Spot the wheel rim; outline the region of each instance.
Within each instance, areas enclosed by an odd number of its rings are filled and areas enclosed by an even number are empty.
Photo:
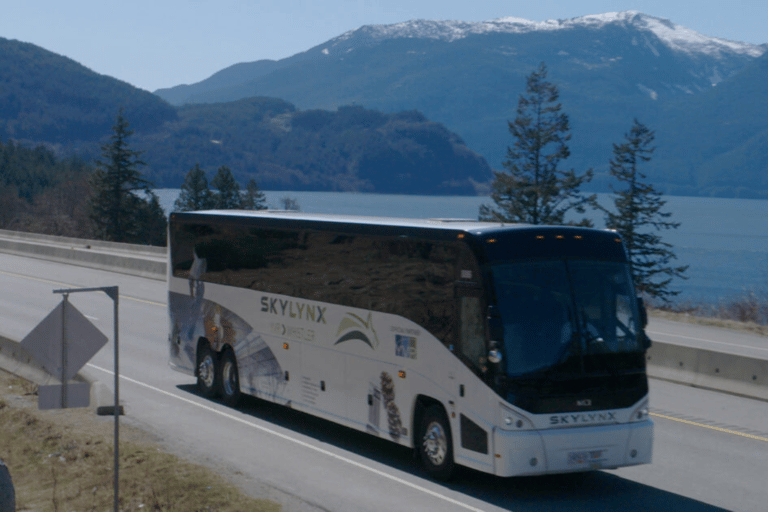
[[[231,361],[226,361],[223,367],[222,372],[223,377],[222,381],[224,393],[228,396],[232,396],[234,395],[237,383],[237,376],[236,371],[234,365]]]
[[[212,388],[214,380],[214,364],[213,359],[210,354],[206,354],[201,361],[199,365],[198,370],[199,377],[203,384],[208,388]]]
[[[431,422],[427,428],[423,440],[423,447],[425,455],[434,466],[439,466],[445,461],[447,452],[447,437],[443,426],[437,422]]]

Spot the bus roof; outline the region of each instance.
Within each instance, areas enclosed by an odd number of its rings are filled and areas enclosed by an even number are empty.
[[[450,240],[463,239],[467,242],[481,244],[479,250],[487,261],[525,258],[530,257],[561,257],[566,254],[574,257],[626,261],[626,255],[620,235],[613,231],[572,226],[559,226],[488,222],[466,219],[436,218],[426,219],[376,217],[307,213],[287,210],[207,210],[194,212],[175,212],[171,214],[171,223],[192,224],[196,223],[225,225],[264,226],[264,222],[278,229],[315,229],[348,233],[363,233],[384,236],[414,236],[418,238],[437,240]]]
[[[206,210],[193,212],[175,212],[171,215],[193,215],[240,218],[246,219],[251,218],[255,219],[262,218],[301,221],[309,221],[348,224],[375,225],[393,227],[416,228],[432,228],[480,233],[489,230],[514,227],[528,227],[528,224],[504,224],[497,222],[484,222],[472,219],[454,218],[430,218],[424,219],[389,217],[310,213],[288,210]]]

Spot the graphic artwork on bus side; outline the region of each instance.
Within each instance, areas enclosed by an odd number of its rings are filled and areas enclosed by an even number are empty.
[[[379,341],[373,326],[372,319],[372,313],[369,312],[367,319],[363,320],[360,316],[348,312],[341,320],[336,334],[337,338],[335,345],[352,340],[357,340],[361,341],[369,346],[374,350],[378,349]]]
[[[395,389],[393,380],[391,376],[388,372],[382,372],[380,377],[381,381],[381,393],[384,404],[387,411],[389,430],[390,436],[395,440],[399,439],[403,431],[402,423],[399,410],[395,402]]]
[[[213,347],[218,348],[228,344],[234,350],[238,362],[241,386],[256,394],[265,394],[278,398],[285,385],[281,366],[270,348],[259,334],[255,333],[252,327],[235,313],[199,295],[193,297],[175,292],[169,292],[169,308],[175,339],[175,345],[183,347],[183,351],[174,350],[171,354],[180,359],[179,363],[183,366],[194,368],[195,350],[198,339],[205,338]]]
[[[395,335],[395,343],[396,347],[395,351],[395,355],[399,357],[403,357],[411,359],[417,359],[417,352],[416,345],[417,339],[413,337],[401,335]]]

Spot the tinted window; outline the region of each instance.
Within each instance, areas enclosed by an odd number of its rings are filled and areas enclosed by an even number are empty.
[[[458,257],[461,246],[456,243],[420,240],[407,237],[375,236],[307,230],[276,230],[229,226],[180,225],[175,229],[172,248],[174,276],[280,294],[400,315],[422,326],[446,344],[454,344],[455,315],[454,283],[463,270],[471,270],[473,276],[479,275],[474,265],[462,260],[472,260],[471,256]]]

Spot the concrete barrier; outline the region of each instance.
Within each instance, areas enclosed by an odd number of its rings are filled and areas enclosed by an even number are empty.
[[[138,255],[157,257],[165,257],[167,253],[167,247],[162,247],[133,244],[78,238],[56,236],[7,230],[0,230],[0,238],[29,242],[78,247],[122,253],[130,253]]]
[[[160,280],[166,280],[167,258],[167,248],[156,247],[43,235],[0,230],[0,252],[53,261]]]
[[[647,370],[649,376],[679,383],[768,401],[768,360],[760,359],[703,349],[670,344],[654,341],[646,356],[648,365]]]
[[[647,354],[648,376],[699,387],[768,401],[768,360],[754,358],[654,341]],[[154,247],[33,234],[0,230],[0,252],[4,252],[150,278],[165,280],[167,264],[166,248]],[[0,337],[0,363],[4,362],[19,370],[18,364],[35,364],[30,358],[22,353],[19,344]],[[10,354],[12,358],[19,357],[18,362],[11,364],[2,356]],[[43,377],[37,372],[38,379]]]
[[[40,366],[22,347],[20,343],[2,336],[0,336],[0,368],[8,372],[16,375],[36,384],[41,385],[57,384],[59,382]]]

